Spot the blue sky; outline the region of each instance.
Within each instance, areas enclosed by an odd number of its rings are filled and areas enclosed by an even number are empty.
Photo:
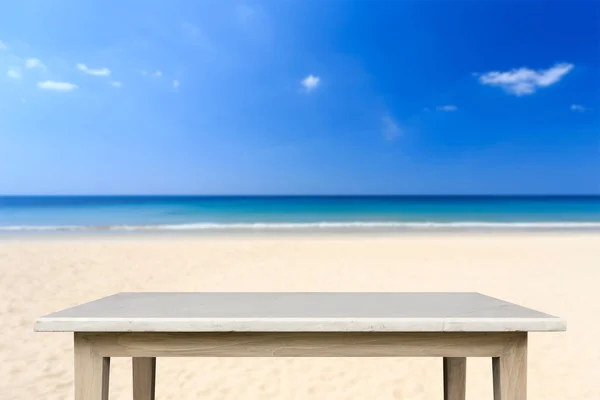
[[[320,1],[130,1],[114,3],[67,0],[22,0],[3,4],[0,16],[0,194],[487,194],[600,193],[600,2],[592,1]]]

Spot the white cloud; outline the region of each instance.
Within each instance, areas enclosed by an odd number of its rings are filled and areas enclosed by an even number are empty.
[[[8,46],[2,41],[0,39],[0,50],[9,50]]]
[[[578,104],[574,104],[569,108],[573,111],[584,112],[590,109]]]
[[[320,83],[320,77],[316,76],[312,75],[309,75],[301,81],[302,86],[307,90],[305,91],[311,91],[315,89]]]
[[[212,42],[203,30],[199,27],[195,25],[190,23],[184,22],[181,26],[182,31],[184,36],[189,40],[194,43],[204,48],[204,50],[213,51],[213,46]]]
[[[77,68],[81,71],[87,74],[95,76],[109,76],[111,73],[110,69],[106,68],[106,67],[94,69],[88,67],[84,64],[79,63],[81,64],[77,64]]]
[[[457,106],[453,105],[446,105],[442,106],[437,106],[435,110],[448,112],[457,111]]]
[[[20,70],[16,68],[12,67],[14,68],[9,68],[7,72],[7,76],[12,79],[20,79],[22,76],[22,74]]]
[[[478,79],[481,84],[493,86],[499,86],[509,93],[518,96],[532,94],[540,88],[549,86],[557,82],[573,68],[573,64],[561,63],[545,70],[534,70],[524,67],[505,72],[493,71],[482,74]]]
[[[190,23],[184,22],[181,26],[184,33],[185,34],[191,38],[194,38],[198,36],[201,32],[199,28],[195,25]]]
[[[123,85],[122,84],[120,81],[114,81],[110,82],[110,85],[114,87],[119,88]]]
[[[185,23],[181,24],[181,28],[183,31],[183,33],[191,39],[194,39],[202,35],[202,31],[196,25],[188,23],[189,22],[183,22]]]
[[[385,115],[382,117],[383,131],[383,135],[386,140],[391,141],[396,139],[402,135],[402,131],[398,125],[395,119],[389,115]]]
[[[35,58],[30,58],[25,60],[25,67],[28,69],[33,69],[37,68],[42,69],[46,69],[46,67],[39,59]]]
[[[78,86],[72,83],[67,82],[49,81],[42,81],[44,82],[39,82],[37,86],[41,89],[48,90],[57,91],[62,92],[71,91],[78,88]]]
[[[176,89],[180,87],[180,81],[178,80],[174,80],[173,83],[173,88],[175,88]]]
[[[236,13],[239,20],[243,23],[247,23],[253,20],[257,15],[257,11],[253,8],[247,5],[243,4],[239,5],[236,9]]]
[[[144,76],[150,76],[155,78],[162,77],[163,74],[161,70],[157,70],[153,72],[149,72],[146,70],[141,70],[141,74]]]

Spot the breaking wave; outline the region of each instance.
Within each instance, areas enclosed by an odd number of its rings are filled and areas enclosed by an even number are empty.
[[[86,231],[93,232],[112,231],[116,232],[155,231],[223,231],[229,230],[260,231],[283,230],[288,231],[301,230],[343,230],[347,229],[356,230],[416,230],[439,229],[513,229],[534,230],[539,229],[543,230],[600,229],[600,221],[596,222],[467,222],[328,222],[260,223],[200,223],[178,224],[134,225],[86,226],[81,225],[61,226],[37,226],[33,225],[19,226],[0,226],[0,232],[36,231],[40,232],[63,231],[67,232]]]

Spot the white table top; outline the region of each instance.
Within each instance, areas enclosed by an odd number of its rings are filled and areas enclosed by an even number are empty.
[[[477,293],[305,293],[121,293],[41,317],[36,322],[35,330],[49,332],[460,332],[566,331],[566,323],[559,318]]]

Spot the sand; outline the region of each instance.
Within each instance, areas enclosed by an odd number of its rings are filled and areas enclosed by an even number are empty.
[[[63,333],[33,333],[35,317],[121,291],[477,291],[566,318],[569,332],[529,334],[529,398],[539,400],[600,399],[600,233],[545,234],[452,234],[428,235],[373,235],[257,237],[104,237],[22,238],[0,239],[0,304],[2,327],[0,347],[0,399],[73,399],[72,335]],[[170,399],[442,399],[442,359],[158,359],[157,399]],[[492,399],[491,366],[490,359],[468,359],[467,398],[471,400]],[[110,399],[131,399],[131,360],[117,358],[112,361]]]

